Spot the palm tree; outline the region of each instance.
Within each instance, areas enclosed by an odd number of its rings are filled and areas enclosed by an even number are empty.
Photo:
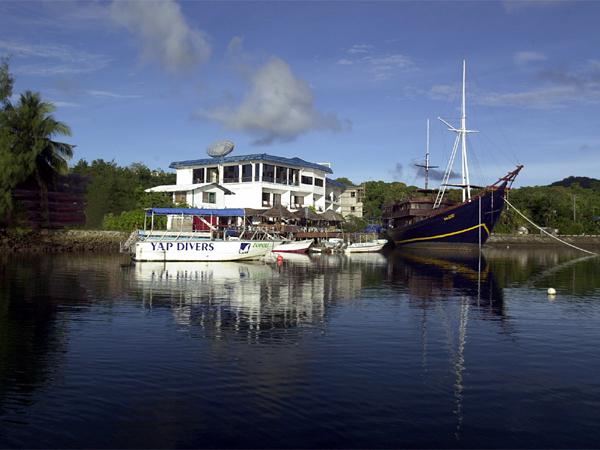
[[[73,146],[65,143],[52,140],[57,135],[71,136],[71,130],[67,125],[55,119],[51,114],[55,109],[53,104],[43,101],[38,93],[27,91],[20,96],[17,105],[8,105],[6,112],[5,120],[12,138],[12,152],[21,156],[28,156],[29,165],[28,169],[30,176],[34,178],[41,190],[45,191],[54,184],[58,175],[62,175],[68,173],[68,161],[73,155]]]

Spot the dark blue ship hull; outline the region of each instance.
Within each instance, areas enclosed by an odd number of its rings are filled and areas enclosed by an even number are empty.
[[[486,191],[480,196],[473,198],[472,201],[441,210],[428,217],[408,226],[387,230],[388,237],[398,246],[408,245],[441,244],[482,245],[486,242],[498,220],[504,206],[505,185]]]

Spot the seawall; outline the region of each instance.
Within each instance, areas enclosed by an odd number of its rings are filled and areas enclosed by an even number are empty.
[[[563,244],[548,236],[539,234],[520,235],[494,234],[487,241],[486,246],[493,247],[505,246],[526,247],[542,246],[547,247],[568,247]],[[600,249],[600,235],[559,235],[558,238],[573,245],[586,249]]]
[[[93,230],[50,230],[28,231],[14,230],[4,231],[0,230],[0,252],[5,253],[51,253],[74,252],[119,252],[119,244],[128,238],[129,233],[115,231]]]

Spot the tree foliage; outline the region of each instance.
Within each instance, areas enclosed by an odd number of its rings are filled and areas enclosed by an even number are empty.
[[[170,195],[165,193],[145,193],[145,189],[158,185],[175,183],[175,174],[158,171],[153,171],[141,163],[135,163],[127,167],[120,167],[113,161],[108,162],[98,158],[90,163],[82,159],[71,169],[74,172],[88,177],[86,216],[88,228],[98,228],[103,226],[105,216],[110,214],[111,218],[106,222],[111,229],[117,229],[114,224],[117,217],[121,217],[121,213],[128,211],[137,211],[141,212],[143,208],[152,207],[165,207],[172,206],[172,199]],[[134,214],[123,217],[125,229]]]

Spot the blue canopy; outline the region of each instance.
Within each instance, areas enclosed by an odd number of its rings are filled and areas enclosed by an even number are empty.
[[[241,217],[245,216],[245,210],[241,208],[217,209],[184,208],[150,208],[146,210],[146,216],[157,215],[176,215],[209,216]]]

